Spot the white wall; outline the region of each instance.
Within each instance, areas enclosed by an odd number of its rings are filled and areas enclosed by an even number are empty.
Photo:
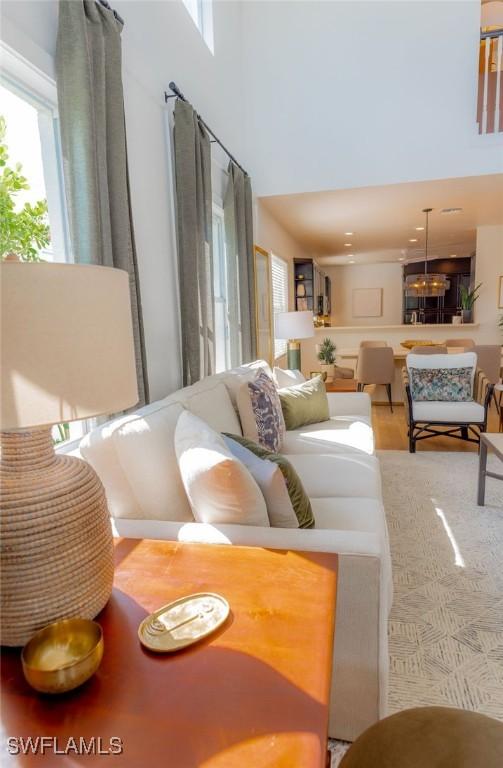
[[[363,265],[343,265],[324,268],[332,282],[332,325],[337,326],[361,326],[392,325],[402,323],[402,266],[398,263],[375,263]],[[353,290],[361,288],[382,288],[382,313],[381,317],[361,318],[353,317],[352,308],[352,298]]]
[[[503,343],[503,335],[497,324],[499,317],[503,315],[503,309],[498,308],[499,286],[499,280],[503,273],[503,226],[485,226],[477,228],[477,245],[475,271],[475,284],[482,283],[479,299],[475,306],[475,321],[480,324],[479,331],[481,343],[492,344]]]
[[[480,16],[480,0],[404,2],[274,1],[249,0],[243,4],[247,140],[248,164],[254,169],[256,194],[265,195],[327,190],[493,173],[503,171],[503,136],[478,136],[475,120]]]
[[[175,239],[171,218],[172,194],[169,171],[169,154],[165,128],[166,111],[163,94],[171,80],[175,81],[233,153],[240,159],[244,144],[244,119],[242,106],[241,7],[236,2],[214,3],[214,30],[215,56],[210,53],[181,0],[172,0],[168,2],[116,0],[113,4],[125,21],[123,33],[123,73],[132,201],[145,329],[148,373],[152,399],[158,399],[180,385],[179,317],[177,299],[177,272],[174,247]],[[2,5],[2,39],[50,77],[54,77],[54,56],[57,28],[57,0],[21,1],[6,0]]]

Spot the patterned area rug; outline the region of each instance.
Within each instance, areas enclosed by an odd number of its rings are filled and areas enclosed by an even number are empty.
[[[401,451],[380,451],[384,499],[391,545],[395,594],[389,625],[390,659],[389,712],[426,705],[452,706],[475,711],[503,720],[503,482],[488,477],[486,485],[486,506],[478,507],[476,503],[478,456],[474,453],[440,452],[420,452],[414,455]],[[336,768],[348,746],[344,742],[331,741],[332,768]],[[500,474],[503,465],[491,455],[487,466]]]
[[[503,720],[503,481],[487,478],[485,507],[478,507],[476,503],[478,456],[473,453],[421,452],[414,455],[397,451],[384,451],[379,453],[382,468],[384,501],[390,536],[395,594],[389,625],[390,655],[390,682],[389,705],[390,713],[415,706],[436,705],[452,706],[480,712]],[[501,472],[501,462],[491,455],[489,466]]]

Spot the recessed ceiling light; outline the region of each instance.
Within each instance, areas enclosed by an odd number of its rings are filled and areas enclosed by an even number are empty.
[[[410,237],[409,242],[412,243],[418,242],[418,239],[416,238],[411,238]]]
[[[419,226],[415,227],[415,230],[418,231],[423,231],[424,229],[424,227],[422,226]]]
[[[405,260],[405,257],[401,257],[397,260],[401,262]]]
[[[345,232],[344,234],[347,236],[351,236],[355,233],[351,232]]]
[[[352,245],[352,243],[344,243],[344,246],[347,247],[351,247]]]
[[[452,254],[451,253],[450,258],[456,258],[457,254]]]
[[[351,260],[350,259],[349,264],[354,264],[355,262],[355,260]]]

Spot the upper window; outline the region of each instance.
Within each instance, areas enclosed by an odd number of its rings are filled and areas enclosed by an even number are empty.
[[[273,316],[275,316],[278,312],[288,312],[288,263],[282,259],[272,254],[271,259],[272,289]],[[274,354],[275,360],[286,353],[287,347],[287,342],[283,340],[278,340],[274,338]]]
[[[59,149],[59,136],[55,106],[16,81],[3,77],[0,83],[0,114],[4,136],[0,139],[8,156],[5,166],[13,171],[22,187],[16,191],[14,182],[8,193],[15,202],[14,211],[23,213],[27,223],[26,233],[33,232],[31,243],[18,247],[24,258],[39,258],[49,261],[70,261],[70,251],[62,182],[62,173]],[[9,248],[7,241],[1,246]]]
[[[213,13],[212,0],[182,0],[210,51],[214,53],[213,28]]]

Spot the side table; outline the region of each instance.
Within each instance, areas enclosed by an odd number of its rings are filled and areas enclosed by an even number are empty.
[[[481,433],[480,440],[479,468],[478,481],[477,503],[481,506],[485,504],[485,487],[486,477],[491,477],[496,479],[503,480],[503,475],[496,473],[487,470],[487,457],[488,449],[491,449],[498,457],[503,462],[503,433]]]
[[[116,568],[113,595],[97,619],[103,629],[105,649],[101,668],[83,687],[62,696],[43,696],[30,689],[22,675],[19,649],[2,649],[2,702],[1,721],[4,737],[53,736],[59,749],[64,749],[70,738],[100,739],[101,749],[107,749],[113,736],[122,741],[122,754],[56,754],[50,748],[44,753],[10,756],[2,743],[1,765],[58,767],[103,766],[134,768],[145,765],[178,768],[232,768],[244,766],[275,768],[325,768],[336,598],[337,555],[246,547],[127,539],[116,541]],[[201,591],[218,592],[228,600],[232,612],[223,626],[203,641],[175,654],[155,654],[141,647],[136,631],[143,618],[155,609],[182,596]]]

